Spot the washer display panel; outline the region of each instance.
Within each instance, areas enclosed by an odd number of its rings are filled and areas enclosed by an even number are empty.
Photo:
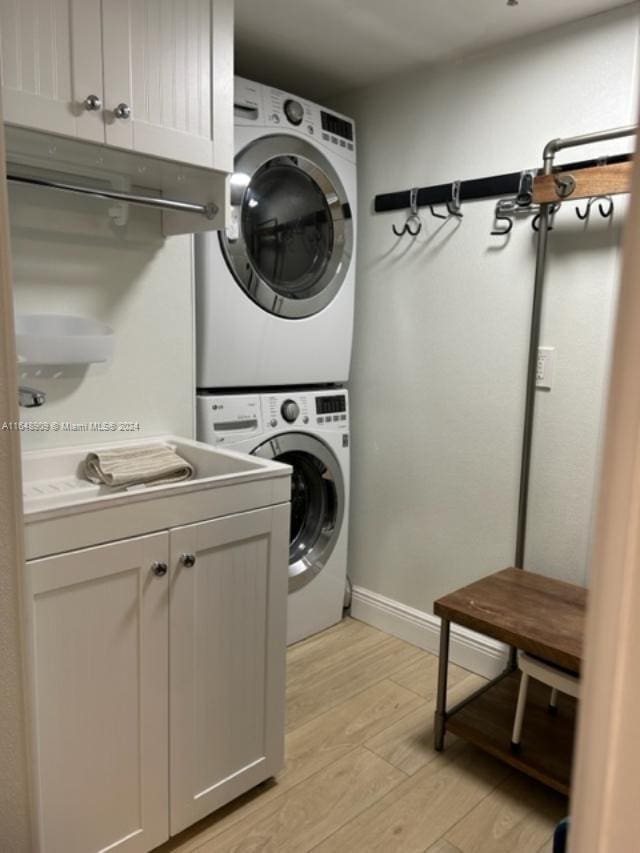
[[[292,465],[290,542],[289,551],[289,592],[298,589],[313,579],[322,569],[333,550],[340,531],[344,513],[344,483],[339,463],[332,451],[320,440],[303,433],[288,433],[269,440],[253,451],[255,455]]]
[[[350,207],[343,187],[333,167],[322,153],[305,140],[285,135],[273,135],[257,140],[238,155],[231,181],[231,201],[238,234],[220,233],[223,252],[233,275],[249,297],[270,313],[293,319],[312,315],[320,311],[336,296],[346,275],[353,250],[353,237]]]

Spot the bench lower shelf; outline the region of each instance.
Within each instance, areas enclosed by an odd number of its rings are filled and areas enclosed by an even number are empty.
[[[576,711],[576,701],[567,695],[559,694],[557,714],[550,714],[548,708],[550,689],[539,682],[530,679],[520,749],[518,753],[513,753],[510,745],[520,677],[519,671],[513,671],[476,698],[447,718],[446,730],[478,746],[521,771],[565,795],[569,795],[571,774]]]

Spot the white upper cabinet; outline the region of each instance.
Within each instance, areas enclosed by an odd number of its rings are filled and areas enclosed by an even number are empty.
[[[0,19],[4,112],[7,123],[93,141],[146,155],[222,171],[232,170],[233,6],[233,0],[5,0],[0,0]]]
[[[99,109],[86,109],[98,102],[87,97],[93,95],[100,100],[103,88],[100,13],[100,0],[0,0],[0,62],[4,119],[9,123],[100,142],[104,140],[103,119]]]
[[[181,156],[185,161],[213,167],[213,124],[211,104],[212,57],[211,33],[212,27],[212,8],[209,0],[103,0],[103,32],[105,80],[105,137],[108,144],[171,159]]]

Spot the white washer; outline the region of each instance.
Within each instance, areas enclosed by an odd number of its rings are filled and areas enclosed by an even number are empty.
[[[198,439],[204,442],[226,446],[234,450],[284,462],[293,466],[290,550],[287,643],[293,643],[335,624],[342,616],[346,583],[349,486],[349,437],[348,392],[342,389],[261,394],[199,394],[197,401]]]
[[[203,389],[342,383],[348,381],[352,341],[355,277],[356,154],[354,122],[346,117],[276,89],[235,78],[235,171],[230,181],[231,223],[226,232],[195,235],[197,362],[197,387]]]

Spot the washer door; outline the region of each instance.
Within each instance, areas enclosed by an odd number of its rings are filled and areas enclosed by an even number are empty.
[[[331,450],[320,440],[304,433],[286,433],[273,438],[259,446],[253,451],[254,455],[292,465],[290,542],[289,553],[289,592],[295,591],[308,583],[322,570],[334,548],[341,529],[345,503],[344,482],[339,462]]]
[[[236,280],[250,298],[267,311],[280,317],[295,319],[316,314],[329,304],[339,291],[347,272],[353,249],[353,230],[349,203],[337,173],[324,155],[305,140],[286,135],[273,135],[259,139],[245,148],[236,158],[235,171],[230,181],[232,213],[238,235],[221,232],[220,238],[224,256]]]

